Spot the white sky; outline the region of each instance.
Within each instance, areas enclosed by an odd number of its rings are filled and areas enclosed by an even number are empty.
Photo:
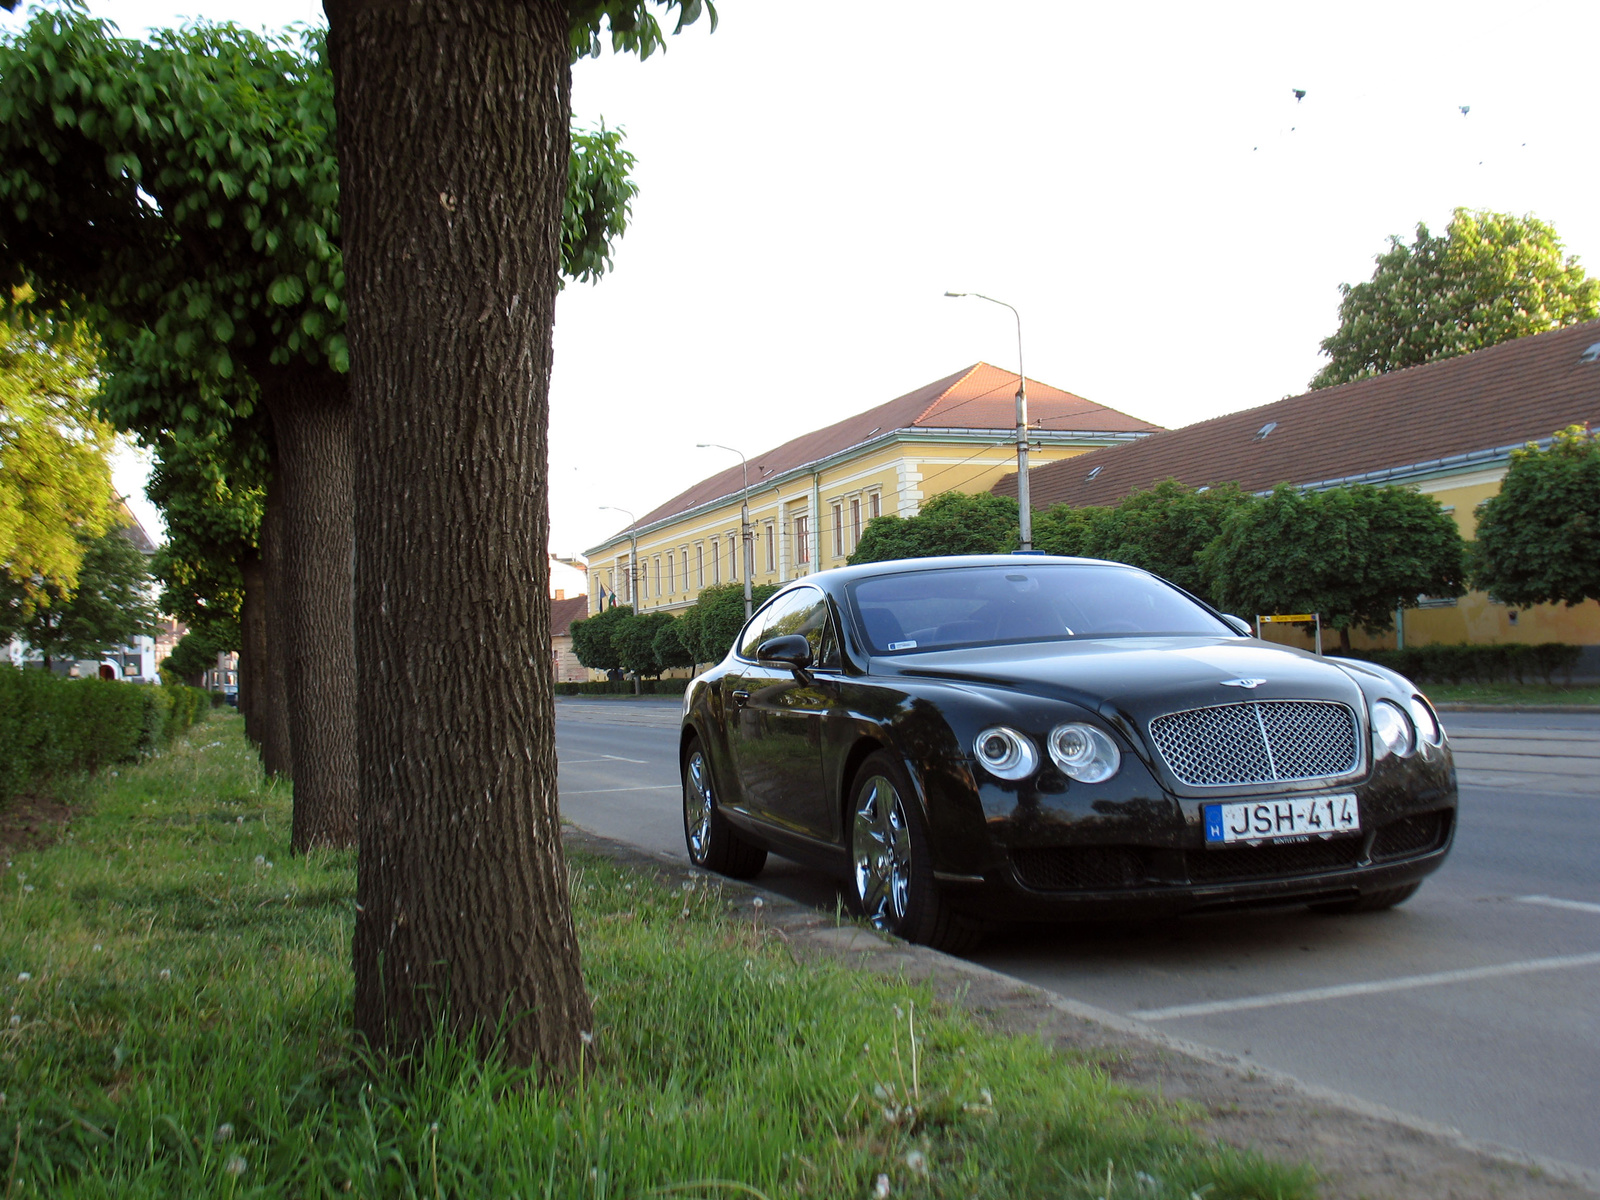
[[[567,289],[559,305],[551,423],[552,548],[569,553],[598,543],[622,523],[603,503],[644,512],[734,459],[694,443],[724,441],[751,455],[983,359],[1008,367],[1017,356],[1011,313],[980,301],[943,299],[945,290],[988,292],[1022,310],[1028,375],[1155,422],[1175,426],[1301,392],[1319,364],[1317,343],[1335,328],[1339,283],[1366,279],[1389,233],[1410,237],[1419,218],[1440,231],[1457,205],[1533,213],[1551,222],[1592,273],[1600,273],[1600,176],[1594,142],[1593,46],[1600,44],[1600,5],[1588,3],[1363,2],[1085,5],[1049,0],[863,0],[830,9],[760,0],[721,0],[719,32],[693,26],[650,62],[605,58],[575,67],[575,115],[626,127],[641,191],[613,276]],[[129,34],[194,13],[258,26],[321,19],[318,0],[90,0]]]

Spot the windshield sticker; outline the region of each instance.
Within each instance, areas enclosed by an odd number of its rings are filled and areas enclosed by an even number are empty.
[[[916,648],[918,643],[914,640],[907,641],[893,642],[888,644],[888,651],[894,651]]]

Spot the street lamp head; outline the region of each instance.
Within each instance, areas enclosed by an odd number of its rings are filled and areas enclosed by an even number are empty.
[[[945,291],[944,296],[950,298],[959,298],[967,296],[967,293],[961,293],[950,291]]]

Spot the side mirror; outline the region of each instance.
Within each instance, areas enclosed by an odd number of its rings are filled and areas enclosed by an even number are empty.
[[[756,657],[760,664],[782,666],[802,675],[812,662],[810,644],[803,635],[791,634],[767,639],[758,645]]]
[[[1249,622],[1238,616],[1225,613],[1223,619],[1242,636],[1255,636],[1255,630]]]

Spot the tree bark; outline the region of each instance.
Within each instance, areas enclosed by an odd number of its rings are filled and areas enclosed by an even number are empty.
[[[291,849],[299,853],[316,846],[354,846],[357,839],[358,783],[355,728],[356,675],[352,615],[352,482],[350,408],[344,379],[327,368],[269,367],[254,372],[274,431],[274,479],[279,482],[283,547],[276,599],[281,609],[280,639],[273,651],[283,664],[294,786]]]
[[[360,670],[361,829],[354,955],[356,1024],[376,1046],[407,1053],[444,1027],[476,1039],[480,1051],[560,1073],[575,1063],[590,1016],[571,915],[556,796],[547,576],[547,412],[570,106],[566,10],[557,0],[327,0],[338,122],[352,391],[356,409],[356,631]]]
[[[263,627],[265,654],[257,706],[261,713],[261,752],[264,771],[270,776],[292,778],[293,752],[289,726],[285,667],[282,650],[286,637],[284,629],[285,615],[281,582],[284,547],[282,485],[275,476],[267,483],[260,537],[263,587]]]
[[[239,687],[238,693],[239,709],[244,720],[246,738],[261,752],[264,743],[266,642],[265,597],[265,576],[259,549],[244,555],[240,563],[243,591],[240,616]]]

